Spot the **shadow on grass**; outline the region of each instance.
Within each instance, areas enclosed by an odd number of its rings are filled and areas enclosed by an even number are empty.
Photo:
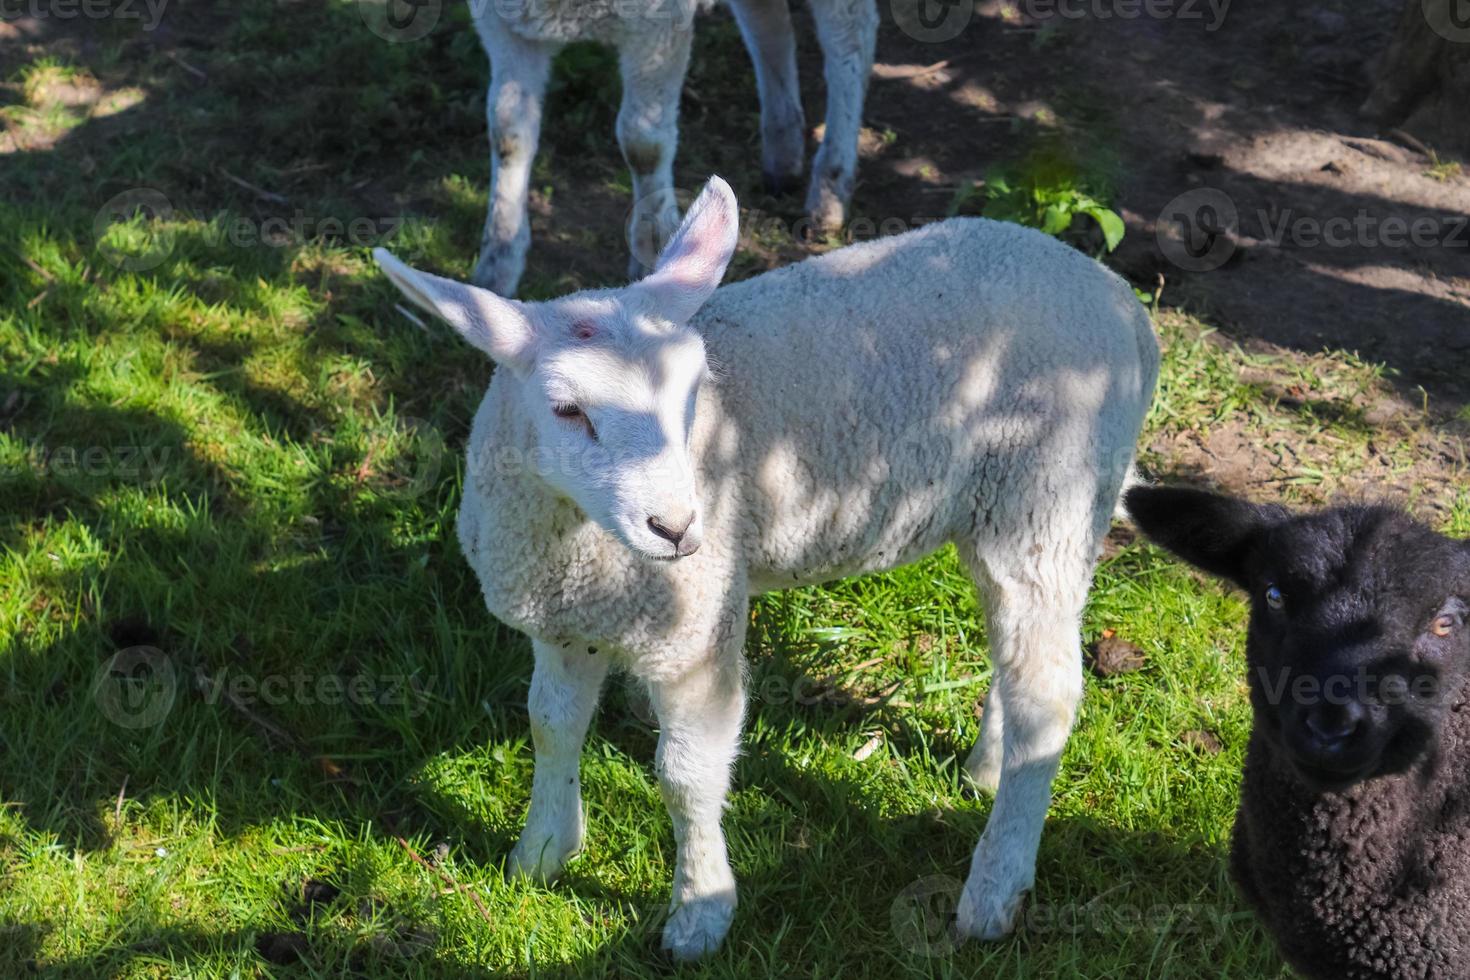
[[[837,800],[831,786],[791,766],[742,766],[745,783],[759,771],[784,779],[788,791],[813,804],[802,820],[824,826],[817,843],[787,850],[779,862],[734,852],[742,903],[725,946],[702,963],[695,975],[741,977],[777,974],[785,960],[839,963],[856,955],[881,975],[1028,975],[1020,965],[1030,958],[1075,966],[1072,976],[1164,976],[1173,964],[1208,957],[1227,975],[1271,976],[1282,971],[1267,939],[1224,876],[1224,856],[1208,846],[1175,841],[1157,832],[1122,829],[1088,818],[1064,817],[1049,819],[1039,858],[1036,884],[1010,937],[994,943],[967,939],[955,930],[954,915],[974,840],[985,822],[985,804],[884,818]],[[97,954],[55,957],[40,954],[50,921],[22,921],[0,925],[6,964],[58,976],[114,975],[147,966],[189,969],[223,953],[253,950],[263,963],[310,975],[503,976],[438,952],[433,912],[396,914],[386,909],[354,910],[335,898],[312,908],[284,890],[271,920],[229,928],[151,926],[149,909],[127,913],[125,935]],[[553,889],[575,899],[586,916],[619,921],[613,939],[569,963],[556,954],[538,960],[533,944],[525,952],[535,962],[528,975],[561,977],[690,975],[659,949],[667,898],[661,892],[619,889],[583,875],[575,862]],[[767,821],[758,814],[725,820],[732,841],[752,840]],[[849,834],[871,834],[874,846],[857,858],[822,841]],[[367,940],[358,919],[374,917],[378,926]]]

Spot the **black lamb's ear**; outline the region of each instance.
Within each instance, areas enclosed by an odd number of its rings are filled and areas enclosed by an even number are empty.
[[[1243,587],[1249,587],[1244,562],[1249,546],[1256,535],[1287,517],[1290,512],[1278,505],[1258,505],[1240,499],[1189,488],[1137,486],[1125,493],[1125,506],[1131,518],[1149,539],[1189,563],[1208,573],[1225,578]]]

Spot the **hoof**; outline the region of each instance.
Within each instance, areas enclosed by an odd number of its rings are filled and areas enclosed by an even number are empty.
[[[470,279],[471,283],[505,298],[513,298],[515,294],[524,264],[524,257],[515,255],[503,249],[497,249],[487,246],[482,250]]]
[[[684,903],[674,909],[663,931],[662,947],[676,960],[688,962],[698,959],[718,949],[730,927],[735,909],[733,897],[709,896]]]
[[[820,233],[829,235],[839,232],[845,224],[847,211],[846,201],[829,188],[823,186],[814,188],[807,201],[807,210],[813,228]]]
[[[962,935],[986,941],[1000,940],[1012,933],[1031,887],[997,887],[994,882],[976,882],[972,880],[965,885],[956,913],[956,927]]]
[[[811,183],[805,204],[806,210],[815,228],[823,234],[833,234],[840,230],[846,222],[848,214],[848,203],[853,192],[854,177],[851,171],[841,167],[828,164],[826,154],[819,152],[813,162]]]
[[[540,842],[533,847],[521,840],[513,849],[506,863],[506,877],[513,881],[524,881],[540,885],[550,884],[560,875],[568,860],[578,852],[578,847],[558,846],[555,841]]]

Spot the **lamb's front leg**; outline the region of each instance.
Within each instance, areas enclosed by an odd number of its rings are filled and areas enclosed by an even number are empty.
[[[672,166],[676,148],[679,99],[688,63],[693,26],[674,21],[659,30],[632,32],[619,48],[623,95],[616,126],[619,143],[632,177],[633,203],[626,230],[631,254],[627,273],[632,280],[640,279],[651,270],[661,249],[679,226],[680,215],[673,184]]]
[[[717,663],[702,664],[675,679],[650,682],[649,687],[661,730],[655,762],[661,789],[673,824],[677,850],[670,918],[664,930],[663,945],[677,959],[694,959],[719,947],[730,926],[736,905],[736,885],[728,860],[720,819],[730,783],[731,768],[737,754],[744,708],[744,692],[739,644],[726,646]]]
[[[501,25],[479,24],[484,45],[491,58],[492,76],[487,95],[487,117],[490,143],[491,173],[488,208],[478,260],[472,276],[473,282],[502,296],[513,297],[523,272],[530,241],[528,205],[529,184],[539,138],[544,91],[548,80],[553,47],[520,38]],[[496,17],[492,11],[483,17]]]
[[[806,209],[820,231],[835,231],[844,224],[855,178],[864,99],[873,61],[879,20],[875,0],[813,0],[811,5],[824,58],[824,70],[827,86],[827,108],[822,142],[813,162]]]
[[[567,859],[580,849],[584,831],[579,778],[580,752],[609,665],[608,653],[588,654],[586,645],[561,646],[534,641],[535,664],[528,703],[535,754],[535,765],[529,810],[525,827],[507,865],[510,875],[545,882],[559,874]]]

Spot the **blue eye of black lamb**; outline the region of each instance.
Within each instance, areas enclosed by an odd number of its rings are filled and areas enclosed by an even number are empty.
[[[1264,596],[1268,607],[1274,610],[1279,610],[1283,608],[1284,604],[1284,596],[1280,588],[1273,583],[1268,585],[1265,591]]]

